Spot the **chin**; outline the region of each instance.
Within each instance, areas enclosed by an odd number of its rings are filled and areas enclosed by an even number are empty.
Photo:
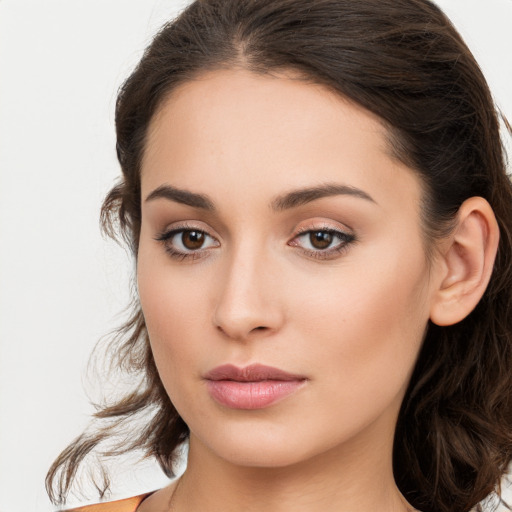
[[[193,451],[196,442],[199,454],[205,448],[214,456],[222,459],[233,465],[256,468],[284,468],[307,461],[344,443],[343,435],[332,440],[332,436],[314,435],[306,428],[301,429],[301,425],[296,423],[293,428],[289,425],[278,425],[265,422],[250,424],[230,426],[224,424],[222,428],[211,429],[207,432],[199,432],[191,435],[191,447]]]
[[[263,444],[257,444],[247,441],[244,443],[230,443],[227,445],[213,445],[209,448],[214,450],[216,455],[233,465],[245,467],[258,468],[282,468],[291,466],[307,460],[311,455],[298,451],[295,446],[290,446],[284,439],[278,442]]]

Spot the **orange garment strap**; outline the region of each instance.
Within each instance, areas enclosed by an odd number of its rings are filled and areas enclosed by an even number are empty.
[[[61,512],[136,512],[136,510],[143,500],[153,493],[146,493],[144,494],[129,498],[115,501],[96,504],[65,510]]]

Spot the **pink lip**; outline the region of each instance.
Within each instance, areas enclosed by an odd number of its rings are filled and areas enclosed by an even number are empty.
[[[205,375],[208,390],[212,398],[222,405],[236,409],[261,409],[285,398],[302,387],[307,379],[303,376],[291,374],[277,368],[256,364],[241,368],[229,364],[216,367]]]

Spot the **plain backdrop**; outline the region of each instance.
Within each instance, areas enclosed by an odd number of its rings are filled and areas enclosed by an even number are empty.
[[[53,459],[87,424],[92,409],[84,389],[86,362],[95,342],[118,324],[129,296],[132,261],[123,250],[100,236],[98,217],[100,202],[119,174],[115,153],[113,115],[116,91],[140,57],[158,27],[184,7],[185,0],[0,0],[0,512],[44,512],[52,509],[44,491],[43,478]],[[466,40],[483,69],[500,108],[512,119],[512,0],[438,0]],[[167,482],[153,462],[134,465],[132,459],[116,464],[112,498],[119,498],[160,487]]]

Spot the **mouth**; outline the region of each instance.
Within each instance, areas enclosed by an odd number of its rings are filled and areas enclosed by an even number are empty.
[[[308,379],[304,376],[292,374],[280,369],[259,364],[255,364],[242,368],[230,364],[217,367],[208,372],[204,377],[207,383],[207,388],[210,395],[217,403],[232,409],[244,409],[248,410],[265,408],[288,397],[303,387]]]

